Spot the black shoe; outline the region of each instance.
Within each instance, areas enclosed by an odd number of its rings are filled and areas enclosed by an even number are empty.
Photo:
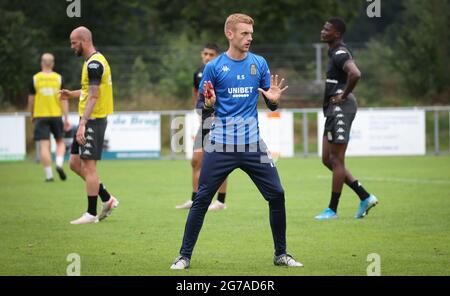
[[[65,173],[62,167],[56,167],[56,169],[59,175],[60,179],[64,181],[67,178]]]
[[[55,180],[52,178],[48,179],[46,179],[45,182],[52,182]]]

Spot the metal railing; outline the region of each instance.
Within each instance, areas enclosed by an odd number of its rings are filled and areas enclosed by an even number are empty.
[[[359,108],[360,111],[365,110],[381,110],[386,111],[393,110],[397,111],[404,110],[424,110],[426,113],[426,127],[427,153],[437,155],[446,154],[450,153],[450,106],[425,106],[423,107],[387,107],[365,108]],[[297,109],[281,109],[278,111],[289,111],[294,113],[294,135],[295,155],[306,157],[317,155],[317,149],[313,148],[317,146],[317,116],[318,112],[323,112],[321,108],[301,108]],[[193,110],[165,110],[163,111],[119,111],[114,114],[159,114],[161,117],[161,158],[166,159],[180,159],[184,158],[184,154],[175,152],[171,147],[171,142],[177,130],[172,124],[177,117],[183,117]],[[13,115],[29,117],[31,115],[27,112],[17,112],[13,113],[0,113],[0,116],[5,115]],[[448,136],[447,149],[441,149],[446,138]],[[29,143],[32,136],[28,131],[27,136],[27,143]],[[447,124],[441,121],[448,118]],[[442,133],[447,131],[447,136]],[[29,153],[33,149],[27,149]]]
[[[432,115],[433,127],[433,154],[438,155],[444,152],[450,153],[450,106],[422,106],[420,107],[377,107],[359,108],[358,111],[367,110],[367,111],[378,110],[387,111],[392,110],[396,111],[405,110],[424,110],[426,113],[426,115]],[[303,156],[307,157],[310,155],[309,146],[309,127],[308,114],[314,113],[315,114],[322,111],[322,109],[316,108],[301,108],[297,109],[285,109],[298,114],[302,114],[302,128],[303,150]],[[441,144],[440,140],[441,134],[440,130],[441,128],[440,122],[440,118],[444,113],[448,113],[448,123],[447,127],[448,137],[448,150],[444,151],[441,150]],[[426,129],[427,134],[429,129]],[[294,132],[295,135],[295,129]]]

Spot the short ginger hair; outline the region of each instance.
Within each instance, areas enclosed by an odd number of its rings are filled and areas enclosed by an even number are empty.
[[[248,24],[253,25],[254,23],[253,19],[249,16],[245,14],[239,13],[234,13],[236,14],[232,14],[227,17],[224,27],[224,29],[225,35],[228,30],[229,30],[233,31],[237,23],[244,23]]]

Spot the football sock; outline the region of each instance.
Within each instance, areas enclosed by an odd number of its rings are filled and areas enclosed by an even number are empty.
[[[100,183],[99,186],[99,195],[102,201],[102,202],[106,202],[109,201],[110,197],[111,197],[110,195],[102,183]]]
[[[197,193],[198,192],[192,192],[191,201],[194,201],[195,197]]]
[[[218,193],[218,195],[217,200],[222,203],[226,203],[225,202],[226,193]]]
[[[64,156],[56,156],[56,166],[58,167],[62,167],[63,165],[64,160]]]
[[[88,208],[87,212],[92,215],[95,216],[97,215],[97,196],[88,196]]]
[[[361,201],[365,200],[366,199],[371,195],[366,191],[358,180],[355,180],[354,182],[350,184],[350,186],[359,197]]]
[[[339,201],[339,200],[341,193],[336,192],[332,192],[329,207],[331,209],[336,213],[337,213],[337,209]]]
[[[281,198],[276,198],[269,200],[269,210],[270,224],[275,244],[275,255],[278,256],[286,253],[286,222],[285,203],[284,196]]]
[[[51,166],[47,166],[49,167],[45,167],[44,170],[46,175],[46,179],[52,179],[53,177],[52,169]]]

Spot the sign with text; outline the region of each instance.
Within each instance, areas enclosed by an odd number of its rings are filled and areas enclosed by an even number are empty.
[[[105,134],[102,159],[135,159],[160,158],[161,143],[160,122],[160,114],[141,114],[125,113],[123,114],[114,114],[107,117],[108,122]],[[73,137],[77,129],[79,116],[71,114],[69,118],[72,125],[72,130],[69,136],[65,140],[69,152]],[[52,136],[52,152],[54,152],[56,146]]]
[[[353,156],[385,156],[408,155],[425,155],[426,151],[425,128],[425,110],[362,110],[357,112],[351,128],[350,138],[346,155]],[[324,130],[325,119],[322,112],[318,112],[318,152],[321,156],[322,148],[322,141]]]
[[[159,158],[161,147],[160,114],[113,114],[108,117],[108,126],[105,133],[104,154],[105,158]]]
[[[0,118],[0,161],[13,161],[24,160],[26,156],[26,141],[25,120],[25,116],[21,115],[16,116],[14,115],[2,115]]]

